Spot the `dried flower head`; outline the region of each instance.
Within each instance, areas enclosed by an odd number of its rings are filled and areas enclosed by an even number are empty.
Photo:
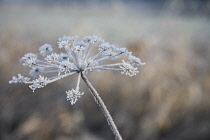
[[[44,45],[39,48],[40,54],[44,56],[47,55],[47,54],[52,52],[53,50],[51,45],[47,44]]]
[[[84,93],[79,91],[79,86],[81,77],[80,73],[87,73],[94,70],[107,70],[118,71],[126,75],[133,76],[138,73],[138,68],[134,66],[144,65],[139,58],[134,56],[125,48],[120,48],[116,46],[105,41],[99,37],[95,36],[86,36],[77,42],[79,36],[64,36],[58,39],[58,48],[63,50],[66,52],[57,53],[53,52],[52,46],[48,44],[43,45],[39,49],[41,56],[39,59],[37,54],[29,53],[25,54],[20,60],[24,66],[28,66],[31,67],[29,74],[38,79],[31,80],[27,77],[18,74],[18,77],[13,76],[12,80],[9,81],[10,84],[15,83],[21,83],[30,84],[29,87],[34,91],[38,88],[42,88],[48,84],[68,76],[74,74],[78,74],[78,77],[76,89],[66,91],[67,95],[67,100],[71,102],[72,105],[76,103],[77,101]],[[43,76],[48,74],[56,74],[53,77]]]

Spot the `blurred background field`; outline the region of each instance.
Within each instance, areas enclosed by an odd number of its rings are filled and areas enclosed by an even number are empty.
[[[49,1],[0,0],[0,140],[110,140],[114,139],[111,131],[100,109],[95,103],[92,97],[84,83],[82,85],[82,91],[85,91],[85,95],[72,107],[67,101],[65,91],[73,88],[76,84],[74,76],[66,78],[50,85],[33,93],[26,85],[9,85],[8,82],[12,76],[20,73],[24,75],[28,75],[28,69],[18,61],[27,52],[38,53],[38,47],[46,43],[53,45],[53,47],[57,47],[57,39],[65,35],[96,35],[101,37],[108,42],[113,43],[120,47],[127,47],[134,55],[139,56],[146,65],[140,67],[140,73],[136,76],[131,78],[116,72],[93,72],[88,75],[89,79],[99,92],[125,140],[210,140],[210,20],[209,16],[210,12],[210,2],[207,0],[188,0],[184,1],[178,0],[122,1],[98,1],[94,0],[88,1]]]

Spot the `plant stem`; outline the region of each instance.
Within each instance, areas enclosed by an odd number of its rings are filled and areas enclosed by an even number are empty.
[[[118,140],[123,140],[113,120],[103,101],[96,90],[88,80],[86,76],[82,73],[84,72],[81,72],[81,76],[84,81],[88,87],[90,91],[96,102],[99,106],[103,112],[107,120],[108,124],[111,128],[112,131],[115,136],[115,139]]]

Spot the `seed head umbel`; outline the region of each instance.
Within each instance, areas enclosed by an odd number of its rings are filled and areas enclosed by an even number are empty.
[[[61,52],[55,52],[52,46],[48,44],[45,44],[38,49],[40,55],[36,54],[30,53],[25,54],[20,60],[24,66],[30,67],[29,74],[31,78],[23,76],[19,73],[17,77],[13,76],[9,82],[10,84],[21,83],[29,84],[29,86],[33,91],[33,92],[37,89],[45,87],[48,84],[54,82],[63,78],[74,74],[78,74],[78,78],[76,88],[66,91],[67,99],[72,105],[76,103],[80,97],[84,94],[84,92],[80,92],[80,88],[79,88],[81,76],[80,73],[86,74],[95,70],[100,71],[106,71],[108,70],[121,72],[123,74],[131,76],[135,76],[139,72],[137,66],[143,65],[146,63],[141,62],[140,58],[132,55],[132,52],[130,52],[125,48],[120,48],[115,45],[105,41],[101,38],[96,36],[86,36],[80,39],[79,36],[64,36],[58,39],[58,47]]]

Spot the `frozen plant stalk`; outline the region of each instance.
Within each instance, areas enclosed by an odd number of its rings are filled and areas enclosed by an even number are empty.
[[[118,71],[126,75],[133,76],[138,73],[138,68],[134,66],[144,65],[139,58],[132,55],[132,52],[128,52],[126,48],[120,48],[114,45],[104,41],[104,40],[96,36],[85,36],[80,41],[78,36],[64,36],[58,39],[58,48],[66,51],[59,53],[54,53],[51,45],[47,44],[43,45],[39,49],[41,57],[36,54],[30,53],[25,54],[20,60],[24,66],[30,67],[29,75],[33,77],[32,79],[18,74],[18,76],[13,76],[9,83],[11,84],[18,83],[22,83],[29,84],[29,87],[34,91],[38,88],[43,88],[48,84],[73,74],[78,74],[77,84],[75,89],[73,89],[66,91],[67,96],[67,100],[70,101],[71,105],[74,105],[78,100],[85,93],[80,91],[79,87],[81,79],[82,78],[88,87],[91,93],[95,100],[102,110],[112,131],[115,136],[115,139],[122,140],[122,138],[112,118],[103,101],[95,89],[89,81],[85,75],[90,71],[98,70],[103,71],[110,70],[114,71]],[[47,74],[55,75],[50,77]]]

